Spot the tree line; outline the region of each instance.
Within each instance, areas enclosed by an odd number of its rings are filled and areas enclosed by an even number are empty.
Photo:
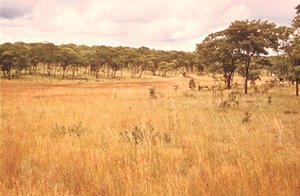
[[[74,79],[84,76],[115,78],[117,73],[125,70],[129,71],[131,78],[141,78],[144,72],[149,72],[155,75],[162,76],[166,76],[175,72],[179,72],[183,74],[196,71],[199,73],[205,72],[213,74],[222,74],[226,88],[231,88],[232,82],[235,74],[237,73],[244,77],[244,93],[248,94],[248,81],[258,79],[262,70],[267,70],[275,75],[279,78],[284,81],[288,80],[296,83],[296,94],[298,95],[298,87],[300,79],[300,3],[296,8],[296,15],[293,20],[291,27],[283,26],[278,26],[269,21],[253,20],[235,21],[225,30],[209,34],[201,43],[197,44],[195,52],[171,51],[166,51],[151,49],[146,47],[134,48],[126,47],[90,46],[70,44],[56,45],[52,43],[25,43],[21,42],[11,43],[5,43],[0,45],[0,63],[4,78],[11,79],[12,77],[18,78],[23,74],[42,74],[60,76],[64,79],[67,77]],[[269,56],[271,50],[275,55]]]
[[[67,76],[66,72],[71,72],[71,78],[74,79],[79,75],[78,72],[84,70],[81,74],[86,76],[90,75],[96,78],[103,77],[115,78],[118,71],[128,70],[132,78],[136,77],[141,78],[142,74],[146,71],[150,72],[154,75],[165,76],[176,71],[181,72],[188,71],[192,72],[196,69],[201,72],[203,70],[198,56],[196,52],[170,51],[166,51],[150,49],[146,47],[134,48],[126,47],[90,46],[72,44],[56,45],[52,43],[29,43],[18,42],[14,43],[5,43],[0,46],[0,54],[1,68],[3,72],[3,77],[9,79],[13,77],[18,78],[22,74],[38,74],[42,73],[49,76],[54,75],[60,75],[64,80]],[[43,65],[43,69],[39,70],[37,65]]]

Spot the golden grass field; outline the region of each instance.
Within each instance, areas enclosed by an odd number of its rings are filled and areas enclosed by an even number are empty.
[[[188,89],[188,79],[180,77],[166,78],[156,78],[144,80],[130,80],[93,82],[75,81],[55,81],[1,80],[0,147],[0,195],[293,195],[300,195],[300,99],[294,95],[294,87],[274,87],[268,94],[254,93],[238,96],[239,107],[223,108],[219,106],[222,96],[214,100],[212,91],[192,91]],[[157,87],[157,99],[149,99],[149,89],[152,85]],[[197,81],[201,84],[211,85],[213,80],[202,75]],[[246,112],[252,115],[248,122],[242,122]],[[223,91],[223,99],[227,98],[228,91]],[[268,96],[272,96],[272,102],[267,104]],[[175,92],[174,85],[179,85],[179,89]]]

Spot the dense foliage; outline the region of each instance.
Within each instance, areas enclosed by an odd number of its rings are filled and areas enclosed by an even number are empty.
[[[299,72],[300,58],[300,4],[296,8],[296,15],[292,22],[292,27],[281,26],[277,26],[273,23],[267,21],[255,20],[235,21],[225,30],[210,34],[204,39],[202,43],[198,44],[196,50],[207,69],[212,73],[223,74],[226,87],[231,89],[234,73],[237,72],[244,77],[245,84],[244,82],[245,95],[248,91],[248,82],[249,80],[253,81],[260,78],[259,76],[263,69],[275,75],[284,82],[287,79],[296,84],[296,93],[298,96],[298,85],[300,78]],[[277,55],[273,56],[269,56],[272,50]]]
[[[117,72],[125,69],[129,71],[132,77],[141,77],[144,71],[148,71],[155,75],[165,76],[170,73],[176,71],[182,72],[187,71],[193,72],[195,67],[202,71],[199,59],[196,53],[176,51],[163,51],[151,49],[145,47],[137,48],[121,47],[93,46],[91,47],[83,45],[68,44],[66,45],[55,45],[51,43],[29,43],[17,42],[15,43],[5,43],[0,46],[0,53],[1,67],[4,77],[9,79],[13,77],[18,78],[21,74],[45,74],[49,76],[54,75],[60,75],[64,80],[67,72],[71,72],[71,78],[91,76],[98,78],[102,72],[102,77],[115,78]],[[38,65],[42,65],[43,70],[38,70]]]

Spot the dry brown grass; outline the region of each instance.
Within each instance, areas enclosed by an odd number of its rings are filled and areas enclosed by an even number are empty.
[[[299,151],[300,131],[300,100],[294,96],[292,88],[277,88],[271,90],[272,104],[267,104],[267,94],[256,94],[238,97],[240,107],[222,108],[218,106],[220,100],[212,101],[212,91],[192,92],[188,90],[188,79],[175,78],[159,80],[106,82],[83,82],[79,84],[72,82],[57,82],[53,84],[47,82],[1,81],[0,146],[0,195],[300,195],[300,155]],[[146,135],[136,143],[123,137],[121,132],[134,133],[134,129],[146,134],[151,132],[156,138]],[[149,86],[157,86],[158,99],[149,99]],[[249,111],[252,115],[250,121],[246,123],[241,122],[245,111]],[[203,77],[198,80],[202,84],[212,85],[209,78]],[[175,92],[172,85],[180,85],[179,90]],[[225,99],[228,92],[224,91]]]

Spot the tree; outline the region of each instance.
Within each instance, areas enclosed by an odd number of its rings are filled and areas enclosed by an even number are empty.
[[[281,81],[282,80],[284,86],[284,84],[287,76],[288,78],[291,70],[293,60],[292,53],[292,42],[291,36],[293,32],[293,29],[289,27],[283,26],[279,26],[281,27],[276,28],[276,31],[278,39],[279,46],[278,49],[279,54],[275,57],[273,59],[275,67],[274,71]]]
[[[149,59],[151,59],[151,62],[149,64],[149,69],[154,77],[157,73],[156,72],[159,68],[160,66],[159,65],[161,61],[162,63],[163,53],[164,52],[160,51],[151,50],[151,54],[149,54]]]
[[[236,21],[231,24],[225,33],[228,38],[229,43],[232,43],[236,51],[238,51],[240,58],[244,65],[245,73],[245,78],[244,91],[246,95],[248,92],[248,84],[249,76],[251,69],[251,62],[254,57],[258,57],[262,55],[268,55],[269,53],[267,49],[277,49],[278,45],[278,39],[276,35],[275,29],[276,25],[267,21],[254,20],[252,21],[247,20],[245,21]]]
[[[39,50],[36,46],[36,44],[29,44],[28,59],[29,57],[28,62],[28,68],[29,74],[33,74],[37,71],[37,67],[40,62],[39,55],[40,57]]]
[[[293,20],[292,22],[292,26],[297,30],[298,30],[299,34],[300,32],[300,3],[299,5],[295,7],[296,11],[296,15]]]
[[[13,74],[16,78],[20,77],[21,73],[21,71],[27,67],[28,65],[28,55],[27,51],[28,49],[25,44],[21,42],[18,42],[14,44],[7,43],[3,44],[0,51],[0,60],[1,68],[3,72],[5,78],[11,79],[11,70],[15,70],[15,74]]]
[[[56,58],[59,64],[62,68],[63,70],[63,74],[62,79],[65,79],[65,77],[67,70],[68,66],[69,66],[76,63],[76,54],[74,50],[68,47],[64,46],[62,47],[61,47],[56,56]]]
[[[222,31],[210,34],[206,37],[202,43],[197,45],[197,51],[204,61],[208,68],[208,70],[214,73],[222,73],[224,78],[225,85],[227,89],[230,89],[233,79],[234,73],[236,69],[236,64],[237,56],[235,48],[229,40],[227,36],[226,31]]]
[[[154,66],[153,57],[153,56],[150,49],[146,47],[139,47],[135,52],[131,53],[131,59],[130,61],[132,73],[131,75],[132,79],[138,72],[138,78],[142,78],[141,77],[144,71],[149,70]]]
[[[168,72],[172,72],[175,68],[176,70],[176,62],[175,60],[171,62],[162,61],[159,63],[159,67],[161,74],[161,76],[165,77],[165,75],[166,77]]]
[[[297,66],[294,66],[293,73],[293,77],[296,81],[296,96],[299,96],[299,86],[298,88],[300,77],[300,61],[298,65],[297,63]]]
[[[113,49],[110,51],[111,55],[109,63],[110,64],[111,72],[110,77],[115,78],[116,74],[116,72],[122,68],[127,62],[127,59],[122,47],[117,47],[119,48]]]
[[[96,46],[98,47],[94,47],[94,51],[92,53],[90,60],[90,66],[92,74],[97,78],[99,78],[99,72],[102,67],[104,70],[104,66],[109,63],[111,52],[108,47],[104,46]]]
[[[300,4],[295,8],[296,10],[296,15],[292,22],[292,25],[295,31],[294,33],[294,37],[292,43],[293,64],[293,78],[296,82],[296,96],[299,96],[299,90],[300,74]]]
[[[14,53],[12,51],[6,50],[8,51],[3,51],[1,54],[0,61],[1,59],[1,66],[2,64],[1,68],[3,72],[4,78],[6,78],[10,79],[11,77],[11,71],[13,64]]]
[[[248,75],[248,79],[250,82],[250,84],[255,84],[256,79],[257,80],[261,80],[260,76],[262,72],[263,69],[270,70],[270,69],[273,65],[269,58],[263,57],[254,57],[251,63],[251,68],[249,71]],[[246,75],[245,66],[240,66],[238,70],[239,74],[244,77],[246,77]]]

